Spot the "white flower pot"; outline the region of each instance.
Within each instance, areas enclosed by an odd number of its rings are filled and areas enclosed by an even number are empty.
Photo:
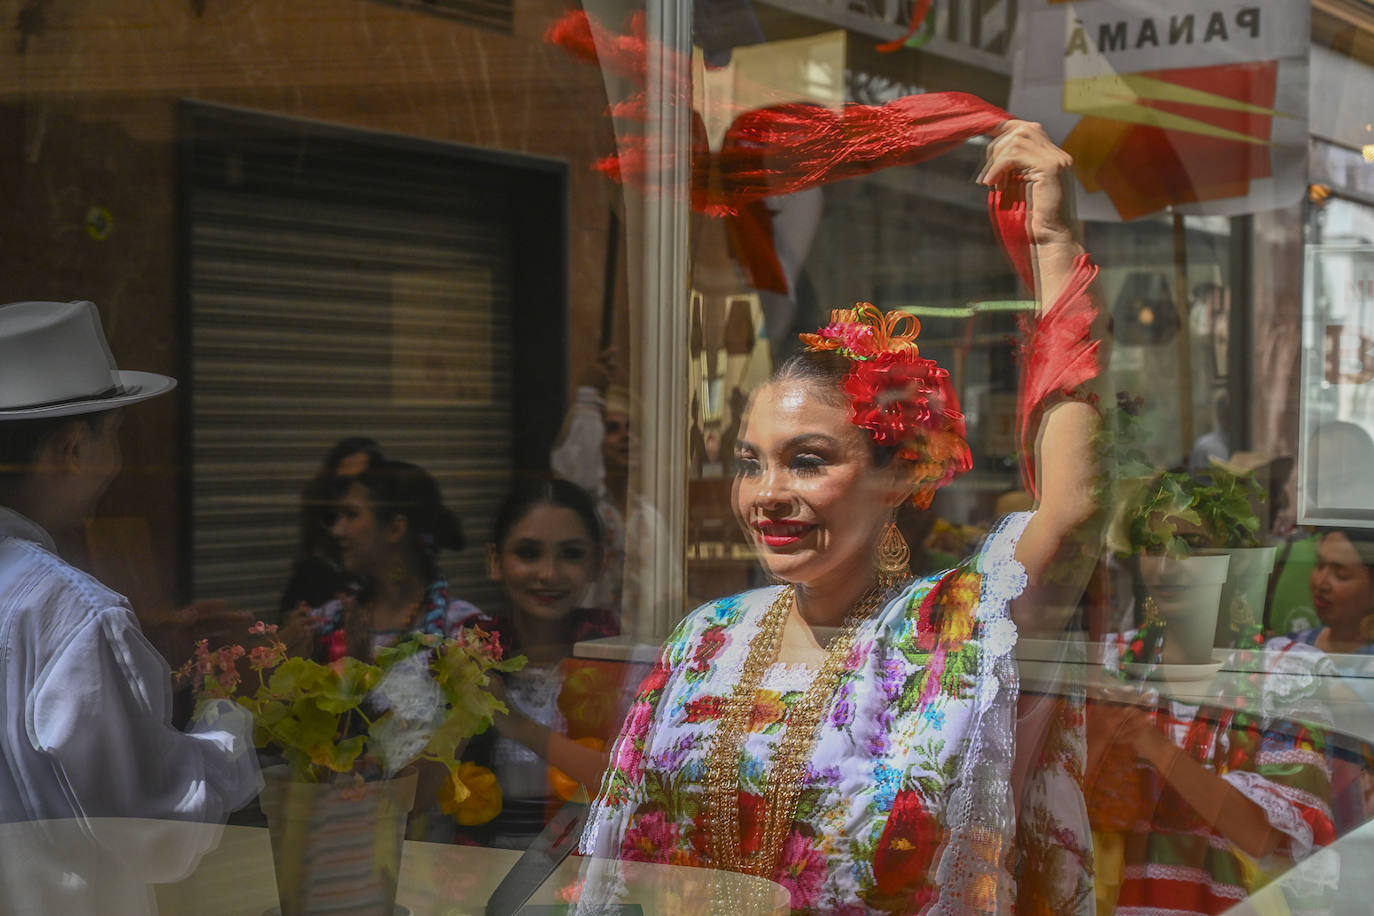
[[[1230,647],[1234,643],[1236,632],[1232,627],[1233,614],[1237,609],[1237,602],[1241,600],[1255,623],[1263,623],[1269,579],[1276,559],[1277,547],[1259,547],[1255,548],[1229,548],[1204,551],[1210,555],[1227,555],[1230,559],[1226,582],[1222,590],[1214,641],[1216,647]]]
[[[1167,623],[1170,636],[1169,642],[1181,651],[1181,657],[1175,660],[1185,664],[1206,664],[1212,661],[1212,650],[1222,592],[1226,583],[1230,557],[1223,555],[1195,555],[1180,559],[1163,556],[1142,555],[1138,558],[1141,575],[1148,594],[1153,597]]]

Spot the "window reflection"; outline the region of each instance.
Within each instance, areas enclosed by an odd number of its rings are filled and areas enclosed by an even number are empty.
[[[95,11],[34,0],[15,12],[0,57],[0,157],[10,181],[0,257],[10,288],[0,312],[0,830],[0,910],[251,912],[329,907],[417,912],[611,904],[668,912],[1365,912],[1374,712],[1371,708],[1371,277],[1370,17],[1356,7],[1255,2],[1230,7],[945,0],[904,4],[763,2],[558,5],[371,0],[114,3]],[[91,346],[27,336],[76,314]],[[121,407],[155,378],[177,378],[175,391]],[[1044,127],[1006,129],[1007,112]]]

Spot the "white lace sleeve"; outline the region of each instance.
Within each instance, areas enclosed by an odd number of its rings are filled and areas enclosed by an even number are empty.
[[[1013,736],[1019,677],[1013,656],[1017,633],[1007,605],[1026,588],[1026,572],[1014,556],[1016,544],[1031,515],[1022,512],[1003,519],[988,538],[974,563],[982,578],[975,618],[981,625],[982,648],[975,677],[975,707],[969,723],[965,749],[946,809],[947,840],[936,869],[938,896],[930,912],[944,916],[959,914],[997,914],[1010,912],[1015,892],[1006,859],[1014,841],[1015,815],[1010,783],[1014,755]]]

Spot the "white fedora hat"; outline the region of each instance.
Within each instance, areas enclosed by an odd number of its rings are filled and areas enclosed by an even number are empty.
[[[175,388],[176,380],[159,374],[118,369],[105,338],[96,306],[90,301],[67,302],[19,302],[0,306],[0,420],[24,420],[77,415],[109,410],[155,397]]]

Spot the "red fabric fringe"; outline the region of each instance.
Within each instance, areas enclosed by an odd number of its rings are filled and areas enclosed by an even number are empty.
[[[742,112],[734,119],[719,153],[711,153],[699,116],[693,116],[691,204],[698,212],[741,221],[734,235],[756,241],[765,223],[755,205],[766,197],[798,191],[940,156],[976,136],[993,132],[1012,115],[972,95],[956,92],[933,92],[904,97],[879,106],[848,104],[838,113],[815,104],[788,102]],[[1022,352],[1019,428],[1026,486],[1035,493],[1032,437],[1047,398],[1073,394],[1100,372],[1098,344],[1089,333],[1098,308],[1087,291],[1098,270],[1086,255],[1080,257],[1064,292],[1027,332]],[[641,13],[628,22],[628,34],[613,35],[581,11],[567,13],[547,33],[548,40],[584,60],[645,85],[648,45]],[[1015,182],[989,192],[989,214],[999,240],[1023,284],[1034,290],[1033,258],[1024,197]],[[664,190],[657,184],[662,153],[649,149],[643,132],[619,131],[617,152],[598,162],[596,168],[617,181],[651,192]],[[650,114],[642,92],[615,104],[611,113],[621,123],[646,123]],[[690,73],[681,55],[665,54],[671,91],[690,101]],[[766,289],[784,285],[769,257],[758,256],[750,269]]]
[[[1082,399],[1081,387],[1101,372],[1099,357],[1100,341],[1092,339],[1091,328],[1099,312],[1089,290],[1098,273],[1098,266],[1084,253],[1075,260],[1073,271],[1058,299],[1033,322],[1024,322],[1020,388],[1018,399],[1018,433],[1022,456],[1022,468],[1028,490],[1038,496],[1035,480],[1034,447],[1040,416],[1052,396]]]

